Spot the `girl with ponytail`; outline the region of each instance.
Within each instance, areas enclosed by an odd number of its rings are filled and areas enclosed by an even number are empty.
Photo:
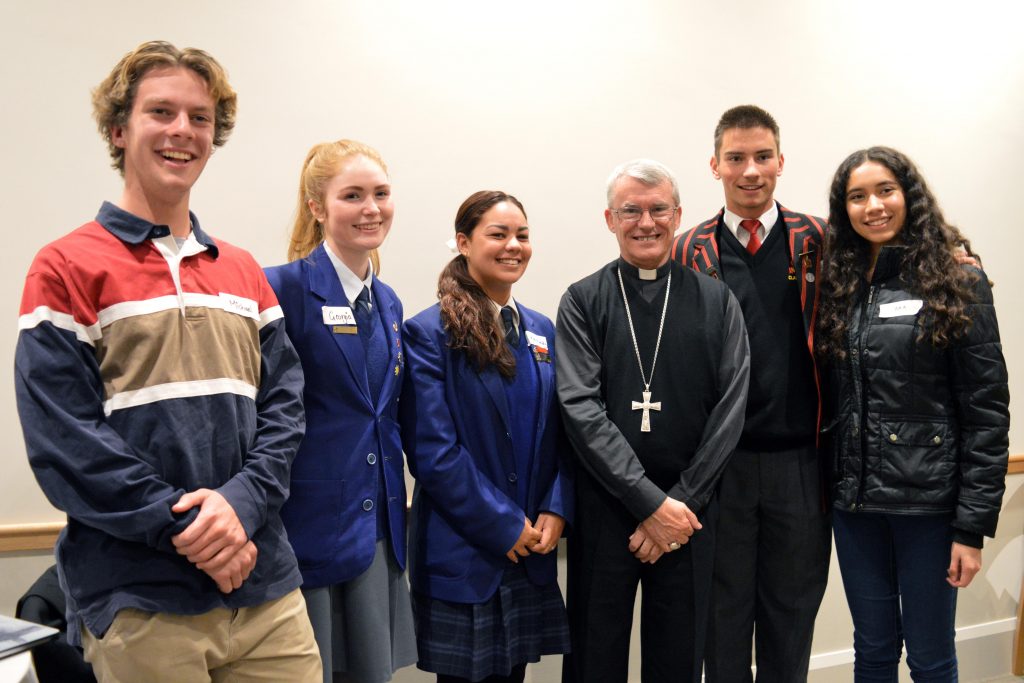
[[[376,277],[380,267],[377,251],[390,230],[394,210],[387,168],[377,151],[359,142],[343,140],[315,145],[306,156],[300,178],[297,209],[286,264],[266,270],[284,312],[287,332],[301,359],[306,381],[304,396],[307,432],[292,466],[290,496],[281,513],[303,576],[302,590],[322,658],[325,682],[380,683],[391,680],[393,670],[416,661],[409,591],[404,572],[406,552],[406,494],[397,412],[404,364],[401,334],[402,306],[394,291]]]
[[[568,629],[563,600],[556,579],[556,547],[573,509],[569,446],[564,439],[554,383],[554,327],[549,319],[512,298],[512,287],[523,276],[532,252],[525,210],[517,198],[500,191],[485,191],[472,194],[459,208],[455,222],[458,255],[443,269],[438,282],[438,303],[406,322],[403,334],[407,355],[407,371],[401,404],[402,441],[416,482],[410,520],[410,571],[421,669],[436,673],[439,683],[488,682],[522,682],[527,662],[537,662],[542,655],[566,652]]]

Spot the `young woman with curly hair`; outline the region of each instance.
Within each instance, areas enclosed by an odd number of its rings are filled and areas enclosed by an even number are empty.
[[[1008,457],[1008,380],[988,278],[982,271],[960,262],[969,245],[957,229],[947,223],[919,171],[905,155],[887,147],[874,147],[853,153],[838,167],[832,185],[816,344],[825,379],[824,453],[831,464],[835,539],[847,600],[854,620],[855,681],[895,681],[902,647],[906,643],[908,664],[916,681],[956,681],[957,675],[954,622],[957,589],[967,586],[980,569],[983,537],[995,535]]]
[[[515,197],[495,190],[471,194],[458,210],[455,223],[459,254],[445,267],[439,279],[438,303],[406,322],[403,334],[408,361],[400,414],[404,450],[416,482],[410,519],[410,569],[420,668],[437,674],[438,682],[523,682],[526,664],[568,649],[568,623],[556,575],[556,546],[573,508],[569,447],[563,435],[555,387],[552,321],[512,298],[512,287],[524,274],[532,252],[525,210]]]

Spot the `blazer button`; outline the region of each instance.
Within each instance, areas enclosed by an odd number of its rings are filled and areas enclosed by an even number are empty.
[[[373,465],[376,464],[377,460],[377,456],[373,453],[369,453],[366,458],[366,460],[369,465]]]
[[[889,437],[889,441],[894,443],[898,441],[899,439],[898,435],[894,433],[890,433]]]
[[[933,443],[936,445],[940,445],[942,442],[942,437],[939,435],[937,435],[933,437]]]
[[[365,499],[362,504],[362,508],[367,512],[372,510],[374,505],[373,500],[369,499]]]
[[[507,478],[510,483],[514,483],[516,482],[518,478],[516,473],[514,472],[510,472],[512,473],[509,473]]]

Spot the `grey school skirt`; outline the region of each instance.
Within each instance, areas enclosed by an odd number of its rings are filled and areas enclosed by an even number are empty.
[[[349,581],[325,587],[302,590],[324,668],[324,683],[385,683],[391,680],[394,671],[417,662],[417,654],[408,584],[405,574],[398,566],[386,540],[377,540],[375,557],[369,568],[361,575]]]

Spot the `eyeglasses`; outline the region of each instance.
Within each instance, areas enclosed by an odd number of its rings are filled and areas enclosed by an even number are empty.
[[[624,223],[634,223],[639,222],[645,212],[649,213],[652,220],[656,222],[663,223],[669,221],[679,207],[673,206],[660,205],[648,209],[644,209],[637,207],[626,207],[619,209],[610,209],[611,213],[615,214],[618,219]]]

